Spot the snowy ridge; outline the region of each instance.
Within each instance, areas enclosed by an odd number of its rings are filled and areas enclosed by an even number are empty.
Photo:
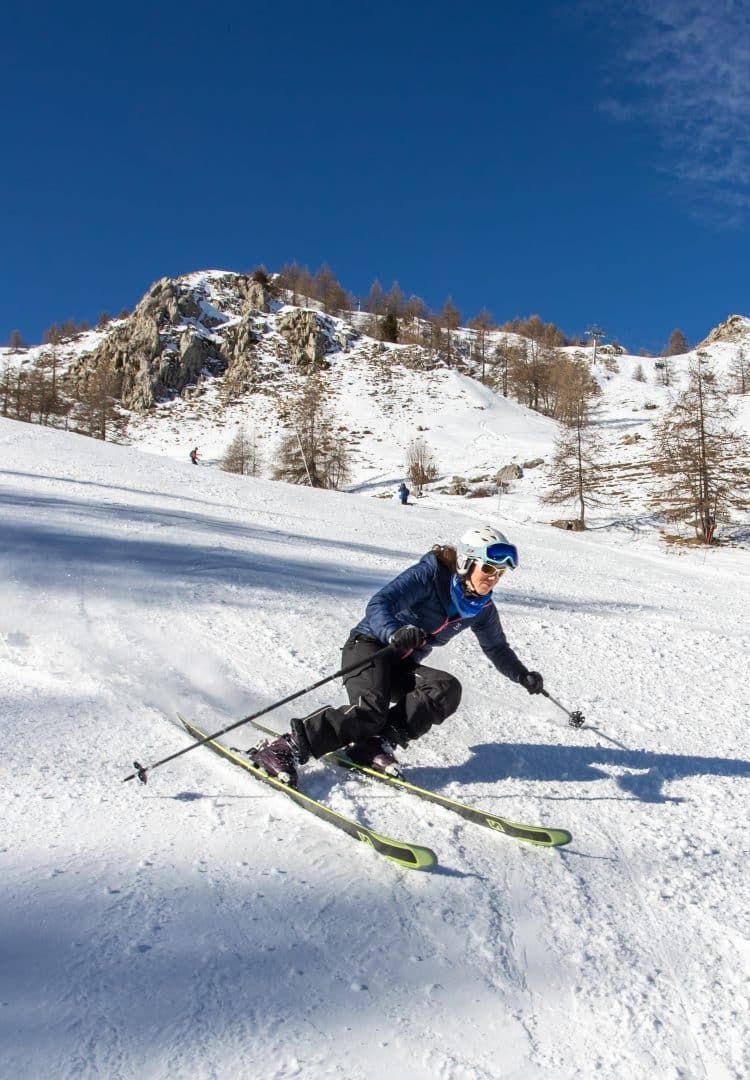
[[[325,357],[329,401],[351,455],[351,489],[373,497],[392,494],[403,475],[407,447],[416,436],[423,438],[434,457],[444,488],[454,475],[490,480],[505,465],[541,458],[545,464],[527,472],[516,488],[533,498],[535,518],[548,521],[565,514],[565,508],[540,507],[536,499],[549,483],[549,463],[558,423],[489,390],[478,381],[482,365],[470,354],[477,332],[461,327],[453,337],[463,348],[460,370],[447,364],[415,346],[379,343],[361,333],[367,317],[355,312],[347,319],[324,316],[330,347]],[[204,465],[218,465],[240,425],[256,439],[262,475],[270,475],[283,431],[283,406],[308,376],[285,359],[278,321],[298,308],[272,300],[269,313],[248,309],[248,279],[228,271],[207,270],[156,283],[139,306],[150,303],[163,285],[179,297],[187,314],[160,328],[158,336],[174,350],[184,328],[207,342],[218,342],[217,334],[248,318],[257,344],[257,363],[265,374],[261,391],[225,397],[222,376],[203,371],[199,387],[188,386],[184,395],[161,401],[145,415],[131,414],[126,439],[132,445],[182,462],[197,444]],[[594,348],[568,347],[566,353],[588,359],[602,391],[597,407],[598,421],[606,443],[606,462],[613,471],[608,502],[590,519],[601,526],[645,527],[650,514],[646,464],[650,456],[652,427],[682,387],[696,351],[670,358],[671,386],[661,385],[661,358],[620,354],[605,344],[593,365]],[[726,376],[740,349],[750,349],[750,319],[735,315],[713,330],[699,347],[722,377]],[[82,363],[122,321],[59,347],[60,366]],[[750,396],[732,396],[739,430],[750,434]],[[22,354],[0,348],[0,364],[31,365],[42,349],[38,346]],[[519,336],[498,331],[487,334],[485,353],[490,358],[499,342],[521,343]],[[645,382],[632,378],[642,368]]]
[[[410,510],[392,502],[250,479],[52,430],[0,419],[0,694],[2,701],[0,888],[4,937],[0,981],[0,1075],[19,1077],[220,1077],[486,1080],[573,1077],[739,1080],[750,1073],[750,940],[747,932],[750,764],[747,732],[750,572],[742,549],[665,551],[652,531],[597,530],[576,537],[540,524],[534,492],[522,484],[498,502],[433,495]],[[522,658],[543,672],[550,692],[587,715],[588,727],[573,732],[551,703],[534,699],[496,674],[466,634],[438,657],[465,685],[459,713],[401,755],[413,779],[517,819],[570,827],[574,843],[559,851],[525,848],[363,780],[314,763],[303,776],[313,795],[391,835],[404,835],[437,851],[440,868],[422,875],[390,866],[200,748],[153,774],[147,787],[121,783],[135,756],[147,764],[186,745],[178,710],[212,731],[338,669],[340,645],[372,591],[438,540],[450,540],[471,520],[501,523],[521,549],[521,564],[497,592],[506,634]],[[342,696],[336,683],[303,700],[305,710]],[[241,728],[233,745],[249,746],[253,735]],[[272,714],[281,727],[293,711]]]

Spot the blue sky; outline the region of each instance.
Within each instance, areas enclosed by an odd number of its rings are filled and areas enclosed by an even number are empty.
[[[2,155],[0,162],[0,343],[16,328],[32,343],[54,322],[89,320],[133,306],[156,279],[202,269],[276,269],[293,260],[314,270],[326,262],[349,291],[364,296],[376,278],[387,289],[394,280],[438,311],[449,295],[465,320],[487,307],[498,322],[535,313],[573,335],[595,322],[630,349],[660,349],[677,326],[693,344],[730,313],[750,314],[746,285],[750,213],[750,8],[744,1],[664,0],[555,2],[476,0],[471,5],[403,0],[371,3],[133,2],[124,5],[6,1],[0,21],[3,44]]]

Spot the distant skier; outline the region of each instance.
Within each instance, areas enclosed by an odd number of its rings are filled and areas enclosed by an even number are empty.
[[[398,490],[399,499],[402,505],[406,505],[408,503],[408,499],[410,492],[404,481],[402,481]]]
[[[190,459],[193,464],[196,465],[198,464],[199,456],[197,447],[190,451]]]
[[[446,645],[460,632],[471,627],[485,654],[499,672],[534,695],[543,692],[543,675],[527,669],[507,642],[492,596],[492,590],[506,570],[518,566],[517,548],[499,531],[485,524],[468,530],[455,545],[437,545],[377,592],[367,604],[364,617],[351,631],[342,651],[342,667],[363,664],[343,679],[350,703],[349,707],[324,707],[302,719],[292,719],[290,732],[248,752],[252,761],[270,775],[296,787],[298,766],[343,747],[353,760],[390,775],[401,775],[393,747],[406,746],[452,715],[460,704],[462,688],[455,676],[423,664],[434,647]]]

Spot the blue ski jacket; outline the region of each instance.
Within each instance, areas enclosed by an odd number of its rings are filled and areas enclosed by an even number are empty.
[[[451,571],[439,561],[433,552],[427,552],[418,563],[409,567],[375,594],[367,604],[364,617],[351,631],[352,635],[362,634],[385,644],[400,627],[411,624],[420,627],[427,635],[427,640],[419,649],[409,654],[409,659],[418,663],[423,662],[434,647],[446,645],[459,633],[469,628],[474,632],[481,648],[497,670],[514,682],[518,682],[527,670],[508,643],[495,605],[489,594],[485,606],[473,617],[462,617],[456,613],[451,600]]]

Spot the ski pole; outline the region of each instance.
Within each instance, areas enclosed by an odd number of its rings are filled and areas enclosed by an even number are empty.
[[[133,761],[135,772],[124,778],[122,782],[127,782],[137,778],[143,783],[147,783],[147,774],[162,765],[194,749],[270,712],[275,709],[304,695],[339,677],[367,666],[376,658],[391,648],[389,644],[372,654],[366,661],[359,661],[347,666],[307,687],[279,700],[255,713],[229,725],[211,735],[207,736],[176,752],[148,766],[144,766],[137,761]]]
[[[571,726],[578,728],[582,727],[585,722],[585,718],[583,714],[580,710],[570,711],[552,696],[546,689],[542,689],[541,693],[552,702],[568,716],[568,721]]]

